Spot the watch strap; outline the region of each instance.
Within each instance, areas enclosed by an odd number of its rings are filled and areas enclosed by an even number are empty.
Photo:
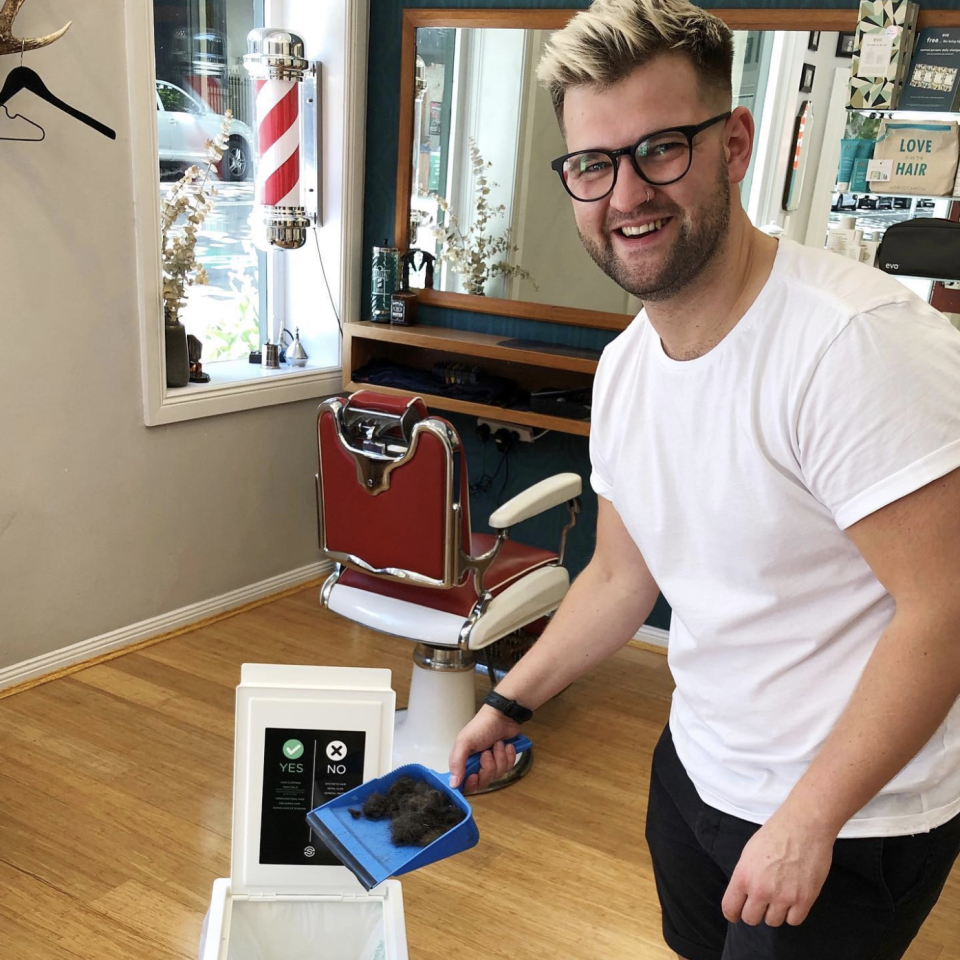
[[[533,711],[523,706],[516,701],[503,696],[495,691],[491,690],[484,699],[484,703],[496,709],[509,719],[521,724],[530,720],[533,715]]]

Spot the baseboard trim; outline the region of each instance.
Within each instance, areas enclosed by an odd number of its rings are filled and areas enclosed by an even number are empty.
[[[186,607],[42,655],[0,670],[0,699],[68,674],[236,615],[261,605],[278,600],[305,587],[311,582],[323,579],[333,568],[332,561],[321,561]],[[644,624],[628,645],[666,655],[668,631]]]
[[[0,699],[34,686],[112,658],[238,614],[257,606],[280,599],[327,575],[333,568],[332,562],[326,559],[207,600],[196,603],[42,655],[0,670]]]
[[[643,625],[628,645],[638,648],[666,655],[669,631],[648,625]]]

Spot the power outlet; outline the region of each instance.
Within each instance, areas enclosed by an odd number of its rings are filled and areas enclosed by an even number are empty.
[[[488,426],[492,435],[496,434],[497,430],[503,429],[515,435],[517,439],[522,442],[533,442],[535,438],[533,429],[529,427],[515,424],[511,424],[479,417],[477,422],[478,426],[484,425]]]

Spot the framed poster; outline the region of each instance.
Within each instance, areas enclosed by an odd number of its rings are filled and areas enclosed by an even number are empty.
[[[856,34],[852,32],[848,33],[840,32],[838,36],[836,51],[836,56],[841,57],[852,58],[856,49]]]

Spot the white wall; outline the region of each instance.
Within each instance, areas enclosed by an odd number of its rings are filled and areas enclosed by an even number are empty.
[[[148,429],[143,423],[128,104],[127,60],[147,53],[126,48],[123,0],[78,5],[64,0],[35,0],[24,7],[15,24],[18,35],[47,34],[72,18],[73,25],[63,39],[24,58],[55,94],[117,130],[115,143],[23,91],[9,103],[47,128],[44,143],[0,143],[0,322],[4,331],[4,372],[0,385],[0,668],[318,561],[313,494],[315,400]],[[17,63],[13,56],[0,57],[0,79]]]
[[[849,58],[836,57],[837,32],[822,32],[817,51],[804,50],[804,62],[815,66],[814,85],[811,93],[801,93],[797,91],[793,115],[797,115],[801,102],[811,99],[814,119],[812,126],[807,130],[809,158],[798,210],[785,216],[785,235],[801,243],[805,242],[813,202],[823,203],[823,196],[815,196],[815,184],[819,164],[824,153],[827,118],[834,89],[834,78],[838,70],[848,77],[851,63]],[[832,142],[831,146],[839,155],[839,145]],[[795,78],[795,87],[799,87],[799,74]],[[841,105],[845,105],[845,89]],[[825,201],[829,208],[829,195]],[[827,152],[832,158],[833,150]]]
[[[344,251],[345,220],[362,219],[362,202],[352,209],[348,205],[348,176],[363,178],[364,158],[361,154],[344,163],[347,132],[342,117],[347,71],[343,37],[348,34],[347,13],[350,0],[316,4],[311,0],[274,0],[271,23],[281,24],[303,38],[306,58],[321,65],[319,82],[321,229],[311,232],[306,245],[299,250],[280,253],[287,263],[286,314],[285,326],[292,332],[299,326],[301,341],[309,357],[333,365],[339,364],[340,342],[337,320],[347,321],[342,315],[345,293],[341,285],[344,259],[360,255],[360,250]],[[304,165],[302,169],[301,190],[307,191],[309,172]],[[357,97],[357,109],[365,116],[365,97]],[[359,225],[354,231],[359,239]]]

